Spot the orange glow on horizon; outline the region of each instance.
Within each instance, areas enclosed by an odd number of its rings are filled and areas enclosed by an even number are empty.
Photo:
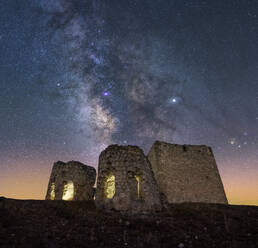
[[[25,170],[23,167],[19,169],[15,168],[12,170],[7,171],[8,176],[0,175],[0,196],[3,196],[7,198],[22,199],[30,199],[41,200],[45,199],[48,183],[52,167],[51,164],[48,168],[42,169],[38,169],[33,166],[27,166]],[[230,204],[245,205],[258,205],[258,171],[253,168],[245,169],[228,167],[224,167],[228,169],[221,169],[220,172],[221,176],[228,200]],[[15,173],[12,171],[15,170]]]

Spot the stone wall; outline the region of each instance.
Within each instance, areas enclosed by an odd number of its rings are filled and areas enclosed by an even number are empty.
[[[211,148],[206,146],[186,145],[179,145],[156,141],[151,148],[149,153],[148,158],[151,163],[153,170],[160,192],[166,196],[169,203],[188,202],[222,203],[227,205],[227,200],[219,173],[213,153]]]
[[[149,161],[140,148],[135,146],[125,146],[111,145],[100,154],[98,170],[98,178],[96,194],[96,206],[107,209],[112,208],[123,211],[139,212],[161,210],[161,205],[160,198],[157,186]]]
[[[75,161],[71,161],[66,163],[59,161],[54,164],[51,174],[48,186],[46,197],[47,200],[92,200],[94,195],[94,191],[93,187],[95,183],[96,177],[96,172],[95,168],[83,164]]]

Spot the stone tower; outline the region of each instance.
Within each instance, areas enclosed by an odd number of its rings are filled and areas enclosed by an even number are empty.
[[[123,211],[137,212],[148,211],[155,211],[161,209],[160,197],[156,182],[149,161],[140,148],[136,146],[127,146],[111,145],[102,152],[99,157],[98,176],[96,195],[96,205],[101,208],[112,209]]]
[[[227,200],[223,186],[216,163],[213,153],[211,148],[203,145],[199,146],[193,145],[179,145],[156,141],[151,148],[149,153],[148,158],[152,166],[153,170],[160,192],[166,196],[169,203],[192,202],[218,203],[227,204]]]
[[[95,183],[96,177],[96,172],[95,168],[83,164],[75,161],[71,161],[66,163],[59,161],[54,164],[49,181],[48,188],[46,196],[46,200],[69,200],[67,201],[76,200],[92,200],[94,196],[94,189],[93,187]]]

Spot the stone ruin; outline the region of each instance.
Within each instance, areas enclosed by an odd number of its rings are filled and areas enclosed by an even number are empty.
[[[96,205],[101,208],[101,207],[123,211],[140,212],[161,210],[161,203],[158,188],[149,161],[140,148],[136,146],[127,146],[111,145],[102,152],[99,157],[98,176],[96,195]]]
[[[199,146],[195,145],[179,145],[156,141],[151,148],[148,155],[148,158],[151,163],[152,167],[160,192],[166,196],[169,203],[192,202],[215,203],[227,204],[228,203],[220,176],[213,153],[211,148],[203,145]]]
[[[93,200],[94,194],[94,186],[96,178],[96,171],[93,167],[85,165],[79,162],[71,161],[66,163],[59,161],[54,163],[49,182],[46,196],[46,200],[65,200],[69,201],[76,200]]]
[[[160,211],[164,203],[199,202],[228,204],[223,186],[211,147],[206,146],[169,144],[164,142],[156,141],[151,148],[147,156],[145,156],[142,150],[136,146],[127,146],[111,145],[101,152],[99,159],[97,188],[94,197],[94,185],[96,177],[96,172],[94,168],[78,162],[73,161],[66,163],[60,161],[54,164],[49,182],[46,199],[51,200],[90,200],[95,199],[97,208],[113,209],[130,212]]]

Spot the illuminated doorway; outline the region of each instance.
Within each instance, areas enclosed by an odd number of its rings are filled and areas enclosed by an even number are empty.
[[[113,174],[109,174],[105,179],[104,184],[104,194],[105,198],[110,199],[112,199],[114,197],[115,193],[115,176]]]
[[[54,200],[55,198],[55,183],[52,183],[50,189],[50,200]]]
[[[64,184],[64,188],[63,193],[62,200],[68,201],[72,201],[74,197],[74,185],[72,181],[68,181],[68,182]]]
[[[140,176],[135,176],[135,178],[137,182],[137,199],[140,199],[141,198],[140,191]]]

